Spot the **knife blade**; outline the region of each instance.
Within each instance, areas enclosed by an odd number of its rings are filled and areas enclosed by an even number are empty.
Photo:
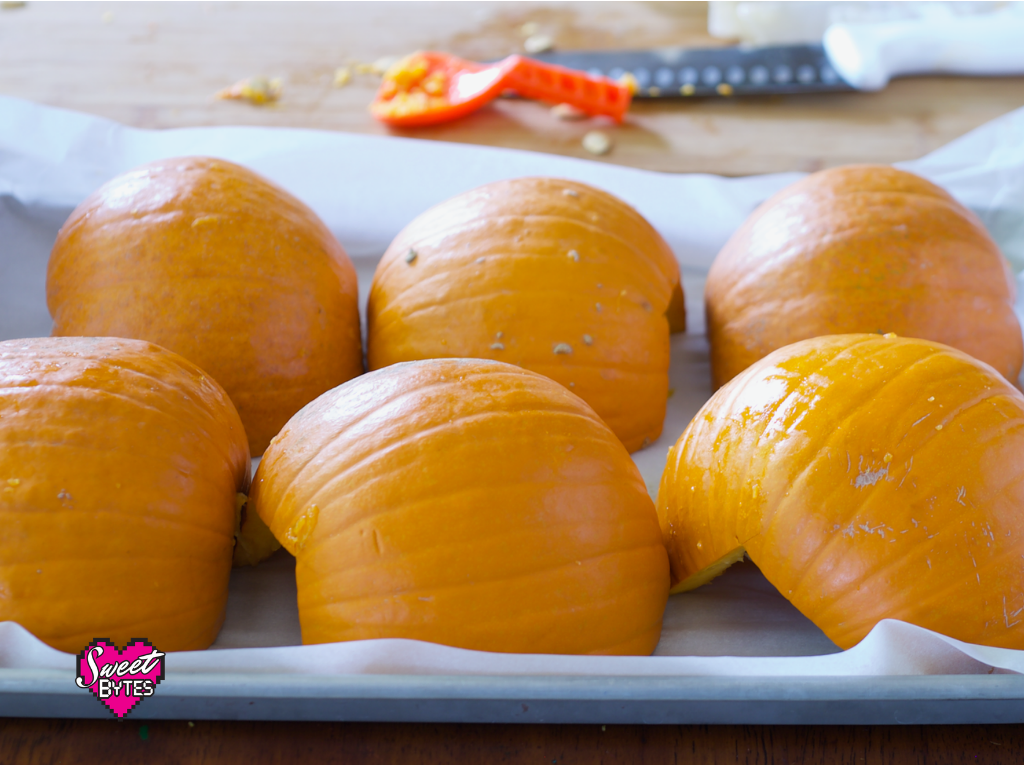
[[[538,60],[616,78],[629,73],[636,80],[637,90],[633,98],[645,99],[673,97],[730,96],[838,92],[882,89],[893,76],[934,73],[992,76],[1024,73],[1024,3],[1014,3],[999,11],[968,16],[935,13],[925,18],[885,22],[832,24],[825,32],[823,44],[783,45],[756,47],[737,46],[696,49],[677,48],[631,51],[559,51],[533,55]]]
[[[558,51],[534,54],[530,57],[544,62],[618,79],[630,73],[638,86],[633,99],[845,92],[855,90],[840,77],[830,62],[822,45],[783,45],[751,48],[733,47],[691,49],[676,48],[612,51]]]

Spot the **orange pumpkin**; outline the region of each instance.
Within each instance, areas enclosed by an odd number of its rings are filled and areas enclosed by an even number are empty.
[[[285,547],[295,555],[300,620],[305,644],[398,636],[486,651],[570,654],[649,654],[656,647],[668,594],[668,564],[653,505],[639,473],[621,443],[582,400],[543,376],[501,362],[451,359],[399,364],[361,377],[324,395],[299,412],[273,441],[256,473],[251,503]]]
[[[164,160],[141,166],[108,182],[78,206],[60,231],[49,262],[47,296],[56,336],[116,336],[149,340],[178,353],[204,369],[226,389],[243,420],[253,456],[261,455],[272,438],[297,410],[323,392],[363,372],[355,270],[341,246],[313,211],[290,194],[241,166],[219,159],[193,157]]]
[[[746,552],[773,585],[843,649],[855,645],[882,618],[900,619],[968,642],[1024,649],[1024,396],[992,368],[940,343],[875,335],[837,335],[800,342],[771,353],[720,389],[696,416],[670,452],[656,502],[673,572],[673,591],[685,591],[707,582]]]
[[[1020,326],[1013,311],[1015,284],[1005,259],[976,216],[938,187],[915,175],[886,166],[851,166],[818,172],[783,190],[757,209],[723,248],[710,269],[705,294],[713,383],[718,387],[773,350],[802,339],[837,333],[894,333],[946,343],[994,366],[1006,379],[1016,382],[1024,353]]]
[[[77,653],[96,637],[106,637],[121,645],[136,637],[146,637],[161,651],[202,649],[214,642],[224,617],[237,513],[249,480],[249,452],[241,421],[223,389],[203,371],[177,355],[147,342],[105,338],[63,338],[0,341],[0,525],[0,620],[16,621],[52,647]]]
[[[596,410],[631,452],[658,438],[665,416],[668,388],[669,332],[685,329],[685,311],[677,261],[661,237],[635,210],[611,195],[577,182],[545,178],[522,178],[493,183],[450,199],[419,216],[395,238],[377,267],[368,301],[368,360],[371,371],[404,361],[452,357],[487,358],[510,363],[541,373],[568,387]]]

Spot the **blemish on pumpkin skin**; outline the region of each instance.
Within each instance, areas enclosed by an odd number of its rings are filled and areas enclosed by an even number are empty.
[[[310,506],[306,512],[295,520],[285,535],[285,538],[298,549],[303,549],[306,543],[313,532],[318,522],[319,510],[318,506],[314,504]]]
[[[863,458],[862,456],[858,466],[859,472],[858,476],[851,483],[858,489],[867,486],[873,486],[880,480],[888,477],[888,466],[872,471],[869,469],[862,469]]]

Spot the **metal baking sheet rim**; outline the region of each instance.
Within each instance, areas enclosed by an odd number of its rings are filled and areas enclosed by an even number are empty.
[[[172,674],[127,717],[133,719],[395,722],[658,724],[999,724],[1024,722],[1024,675],[955,675],[819,677],[595,677],[392,675],[178,674]],[[89,691],[77,689],[69,672],[49,670],[0,669],[0,717],[57,717],[102,719],[112,717]]]

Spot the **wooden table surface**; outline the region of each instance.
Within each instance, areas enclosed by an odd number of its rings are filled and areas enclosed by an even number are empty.
[[[365,111],[380,78],[372,73],[355,73],[348,86],[335,87],[334,71],[422,49],[437,49],[484,61],[523,50],[523,24],[532,23],[562,49],[724,44],[707,35],[704,3],[432,3],[4,3],[0,9],[0,93],[99,115],[142,128],[251,124],[387,134]],[[1024,757],[1024,726],[545,726],[97,721],[7,719],[0,721],[0,758],[5,762],[671,762],[1020,762]],[[599,161],[664,171],[741,175],[790,170],[808,171],[851,162],[889,162],[915,158],[1024,103],[1024,78],[980,79],[931,77],[897,80],[881,93],[637,103],[622,127],[595,120],[560,122],[541,104],[505,99],[455,124],[402,134],[438,140],[517,148],[593,159],[581,146],[582,135],[596,127],[611,135],[615,147]],[[283,78],[283,98],[268,107],[215,99],[212,94],[242,78],[260,76]]]

